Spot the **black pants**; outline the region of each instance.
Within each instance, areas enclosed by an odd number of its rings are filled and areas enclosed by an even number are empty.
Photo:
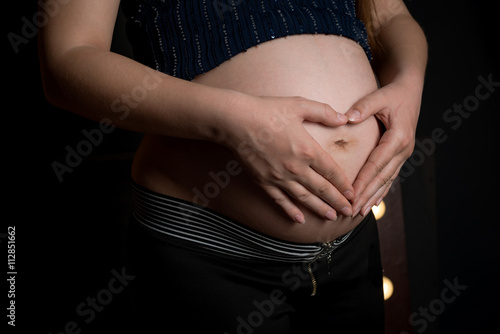
[[[211,240],[200,236],[201,243],[191,238],[176,237],[157,228],[150,228],[158,225],[143,224],[145,215],[135,214],[130,224],[128,245],[129,271],[135,278],[131,287],[135,303],[136,322],[140,324],[145,333],[273,333],[312,333],[318,331],[329,333],[383,333],[383,307],[382,274],[377,227],[373,215],[368,216],[329,256],[316,256],[313,260],[273,259],[234,254],[203,247],[204,240]],[[176,229],[175,211],[182,220],[182,212],[175,207],[162,217],[155,215],[157,221],[162,219],[172,228]],[[157,195],[160,201],[168,197]],[[314,285],[317,294],[311,296]],[[289,242],[291,248],[299,245]],[[144,213],[145,207],[137,209]],[[192,205],[178,201],[183,205]],[[194,221],[191,214],[189,220]]]

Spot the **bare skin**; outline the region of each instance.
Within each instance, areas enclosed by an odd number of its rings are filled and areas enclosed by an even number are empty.
[[[373,74],[359,47],[348,40],[334,36],[298,36],[297,44],[288,43],[293,37],[273,41],[251,50],[252,58],[238,55],[215,70],[190,82],[156,72],[130,59],[110,52],[113,29],[120,1],[73,0],[60,6],[58,10],[39,31],[40,59],[44,89],[48,100],[56,106],[97,121],[107,119],[119,128],[147,133],[134,163],[133,178],[154,190],[190,200],[194,199],[195,189],[203,190],[213,173],[227,169],[230,161],[236,161],[242,169],[207,205],[257,229],[286,239],[303,241],[328,240],[356,225],[372,206],[384,197],[402,165],[412,153],[426,63],[426,43],[421,29],[411,17],[401,0],[382,0],[375,2],[378,16],[374,13],[374,25],[384,51],[372,65],[382,87],[376,90]],[[116,102],[140,88],[146,89],[146,93],[123,113]],[[375,117],[388,129],[377,142],[380,135]],[[293,48],[297,45],[308,49],[306,58],[300,58],[302,53]],[[255,219],[256,208],[262,209],[260,220]],[[286,60],[288,70],[284,70],[281,62]]]
[[[352,210],[347,206],[330,220],[320,217],[302,206],[306,224],[296,224],[280,211],[252,179],[246,166],[247,160],[252,159],[259,151],[245,151],[245,147],[235,154],[225,147],[209,142],[192,141],[160,136],[150,136],[145,139],[136,156],[133,168],[133,177],[136,182],[152,190],[197,203],[213,209],[263,233],[282,239],[298,242],[328,242],[354,228],[364,218],[359,215],[351,218]],[[377,89],[376,81],[368,60],[362,48],[353,41],[333,35],[299,35],[275,40],[250,49],[203,75],[198,76],[194,81],[206,85],[235,90],[254,96],[298,96],[327,104],[339,113],[345,113],[354,102]],[[373,116],[359,124],[330,127],[318,123],[306,122],[302,125],[336,162],[345,173],[350,183],[354,182],[359,171],[379,141],[381,134],[377,119]],[[290,114],[277,121],[273,126],[262,128],[256,140],[257,145],[269,145],[279,133],[284,130],[295,116]],[[236,160],[241,171],[234,176],[227,172],[227,163]]]

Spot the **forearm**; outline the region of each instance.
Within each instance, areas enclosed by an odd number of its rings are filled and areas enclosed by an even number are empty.
[[[46,60],[42,56],[42,74],[46,95],[49,101],[57,106],[96,121],[110,119],[116,127],[134,131],[194,139],[217,140],[220,133],[218,120],[227,114],[231,101],[238,95],[242,95],[236,92],[214,88],[175,78],[151,69],[130,59],[114,53],[91,46],[81,46],[68,50],[61,55],[52,55]]]
[[[385,15],[386,20],[377,26],[378,37],[381,45],[381,52],[377,52],[373,67],[382,88],[364,97],[355,103],[346,114],[351,123],[360,123],[373,114],[383,123],[386,129],[376,148],[372,152],[365,165],[360,171],[354,184],[356,195],[353,205],[353,211],[365,213],[369,211],[374,204],[379,203],[387,193],[392,183],[396,178],[403,164],[410,156],[414,147],[416,129],[419,115],[427,58],[427,43],[422,30],[400,1],[394,1],[392,7],[381,8],[386,14],[391,13],[390,9],[401,12],[395,15]]]
[[[374,69],[380,82],[381,86],[400,80],[413,84],[415,88],[422,88],[425,74],[425,70],[427,62],[427,52],[428,48],[425,36],[421,28],[415,20],[408,14],[402,14],[393,17],[387,22],[381,26],[378,32],[378,37],[382,47],[380,53],[374,62]]]

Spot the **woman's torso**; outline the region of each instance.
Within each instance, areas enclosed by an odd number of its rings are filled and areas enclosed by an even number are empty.
[[[334,222],[324,220],[303,208],[306,221],[304,225],[295,223],[282,213],[280,208],[252,181],[228,149],[210,142],[146,135],[135,156],[132,175],[135,182],[154,191],[187,200],[214,210],[258,231],[282,239],[297,242],[328,242],[351,230],[362,220],[361,215],[353,218],[341,216]],[[196,77],[193,81],[203,84],[241,91],[248,94],[260,96],[298,96],[326,103],[339,112],[345,113],[352,104],[365,95],[377,89],[376,81],[365,53],[357,43],[349,39],[333,35],[312,35],[308,34],[275,39],[241,53],[205,74]],[[304,126],[345,172],[352,182],[380,138],[380,128],[376,119],[372,117],[360,124],[331,127],[304,122]]]

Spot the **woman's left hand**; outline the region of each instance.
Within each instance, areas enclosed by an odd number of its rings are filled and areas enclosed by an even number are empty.
[[[408,81],[395,81],[362,98],[353,105],[346,114],[352,124],[359,123],[374,115],[383,123],[386,129],[377,146],[373,151],[360,171],[353,185],[355,191],[355,195],[352,206],[354,215],[361,213],[364,217],[374,205],[378,205],[388,192],[392,184],[397,177],[401,168],[406,160],[410,157],[414,149],[415,135],[421,103],[422,86]]]

